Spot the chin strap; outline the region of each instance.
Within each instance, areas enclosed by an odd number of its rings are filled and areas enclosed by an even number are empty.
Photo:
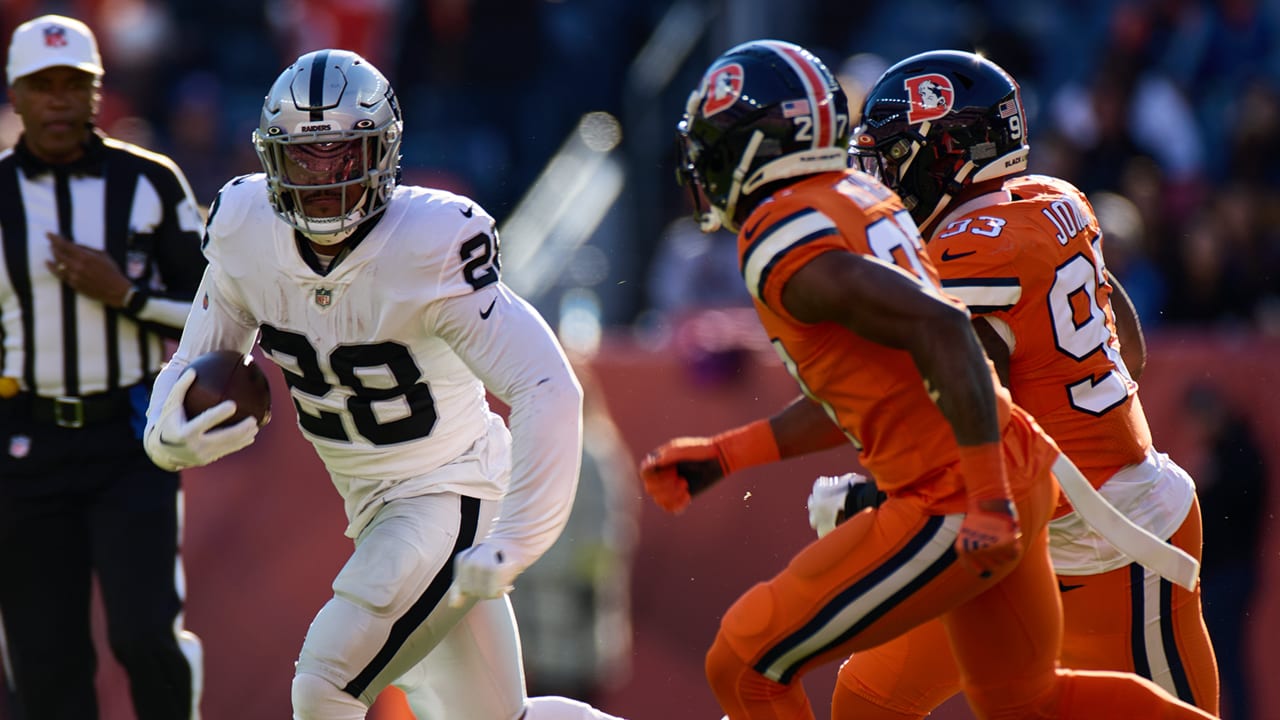
[[[975,184],[1012,174],[1024,166],[1030,148],[1022,147],[985,164],[975,172],[969,182]],[[968,160],[955,174],[928,217],[917,226],[925,232],[932,222],[937,219],[953,197],[963,188],[967,179],[976,166],[974,160]]]
[[[825,172],[843,171],[849,167],[849,152],[847,147],[828,147],[806,150],[788,154],[764,164],[748,177],[747,173],[765,137],[762,131],[756,130],[752,135],[733,173],[731,185],[724,208],[712,206],[711,211],[700,218],[700,227],[705,232],[711,232],[722,227],[736,232],[737,228],[734,218],[739,200],[744,196],[748,196],[766,184],[788,178]]]
[[[964,180],[975,166],[972,159],[964,164],[947,185],[947,189],[940,195],[928,217],[917,225],[924,233],[948,204],[954,193],[963,187]]]
[[[339,244],[350,237],[369,216],[364,209],[370,197],[369,189],[365,188],[359,200],[350,212],[334,218],[317,221],[305,215],[298,208],[292,211],[298,220],[292,223],[303,235],[316,244],[324,246]],[[320,232],[314,229],[319,225],[338,224],[338,229],[332,232]],[[301,206],[300,198],[294,197],[294,206]]]
[[[324,234],[301,231],[304,236],[310,241],[318,245],[325,246],[330,246],[339,244],[347,239],[355,232],[355,227],[350,228],[346,228],[335,233],[324,233]]]
[[[349,238],[355,231],[357,227],[347,227],[335,233],[319,233],[300,231],[308,240],[318,245],[325,246],[330,246],[338,244]]]
[[[744,190],[742,181],[748,170],[764,138],[763,131],[755,130],[752,135],[733,173],[731,185],[725,207],[712,214],[718,214],[717,224],[735,232],[737,228],[733,221],[736,211],[736,205]]]

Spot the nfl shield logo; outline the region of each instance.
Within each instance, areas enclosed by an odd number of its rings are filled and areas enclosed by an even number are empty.
[[[332,299],[332,290],[325,288],[316,288],[314,297],[317,305],[322,307],[326,307],[330,306]]]
[[[148,260],[148,256],[144,251],[129,250],[126,255],[126,275],[131,279],[136,280],[142,278],[147,268]]]
[[[64,28],[55,26],[43,27],[44,42],[46,47],[55,48],[67,47],[68,43],[66,36],[66,32]]]
[[[31,440],[29,436],[23,435],[14,435],[10,437],[9,450],[10,456],[16,459],[23,459],[29,454],[31,447]]]

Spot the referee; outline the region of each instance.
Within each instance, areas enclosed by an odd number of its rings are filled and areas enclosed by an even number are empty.
[[[20,25],[13,34],[6,63],[9,97],[24,130],[15,147],[0,154],[0,616],[7,683],[21,720],[93,720],[98,717],[94,680],[96,663],[90,627],[91,577],[97,577],[104,602],[110,648],[126,672],[138,720],[196,718],[201,684],[200,641],[183,628],[183,575],[178,553],[180,522],[179,476],[154,467],[143,451],[141,436],[151,381],[165,359],[165,337],[178,337],[205,266],[199,247],[202,219],[185,177],[169,158],[105,136],[94,125],[101,98],[102,64],[94,35],[82,21],[48,14]]]

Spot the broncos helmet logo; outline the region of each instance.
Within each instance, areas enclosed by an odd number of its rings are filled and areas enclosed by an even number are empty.
[[[905,79],[904,83],[910,102],[907,119],[909,123],[914,124],[943,117],[951,110],[954,102],[955,92],[950,79],[940,74],[933,73]]]
[[[709,74],[704,84],[704,100],[702,111],[703,117],[710,117],[732,106],[741,96],[744,80],[744,72],[742,66],[737,63],[731,63],[716,69]]]

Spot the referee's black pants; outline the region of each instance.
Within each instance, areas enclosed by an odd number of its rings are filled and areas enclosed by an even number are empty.
[[[134,416],[83,428],[65,428],[0,411],[0,610],[9,679],[19,720],[93,720],[99,716],[94,681],[96,662],[90,626],[91,576],[97,576],[104,604],[110,648],[127,674],[138,720],[190,720],[194,673],[200,673],[198,641],[180,628],[181,601],[178,556],[179,528],[179,476],[156,468],[143,452]]]

